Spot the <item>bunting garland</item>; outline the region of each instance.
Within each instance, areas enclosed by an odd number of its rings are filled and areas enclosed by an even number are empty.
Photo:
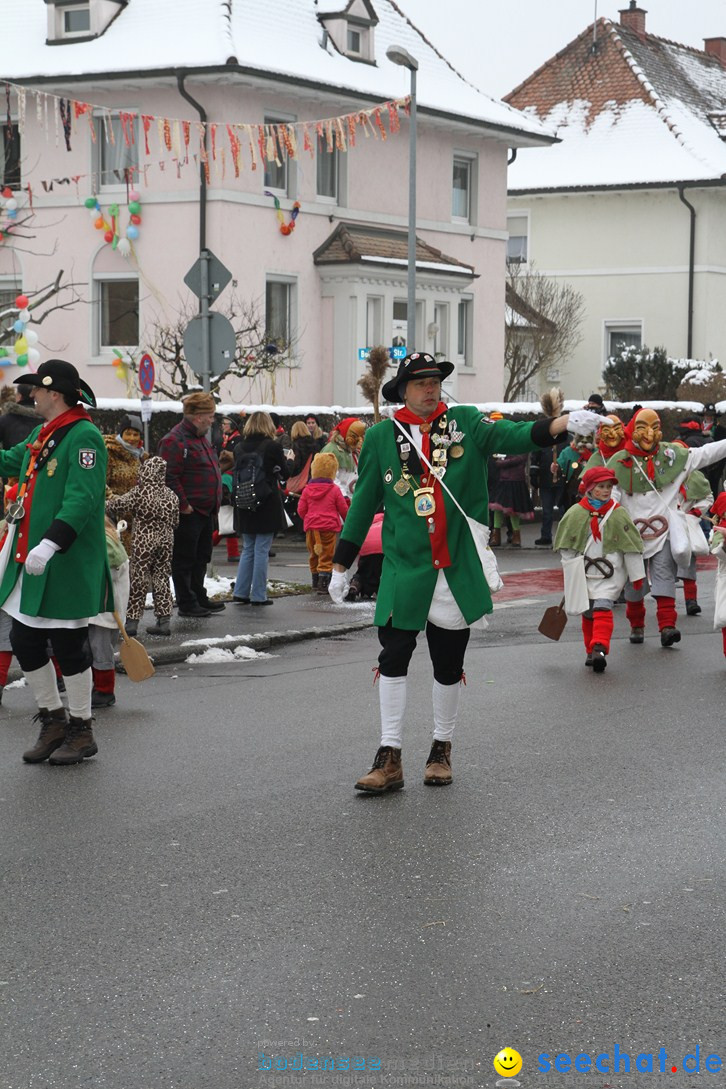
[[[372,107],[336,117],[296,122],[262,124],[220,120],[207,122],[192,121],[100,106],[3,81],[5,88],[7,125],[13,124],[12,95],[16,98],[15,116],[22,136],[26,122],[26,104],[29,95],[35,98],[35,122],[49,137],[51,130],[59,147],[62,135],[67,152],[72,152],[73,139],[88,125],[94,142],[98,131],[111,146],[122,140],[127,148],[136,147],[139,158],[153,159],[158,151],[159,161],[141,166],[127,165],[118,180],[129,182],[151,164],[163,169],[172,153],[177,166],[193,160],[201,164],[209,181],[211,161],[224,169],[229,154],[236,178],[244,169],[246,151],[251,171],[272,162],[279,166],[285,159],[298,159],[302,151],[314,156],[315,149],[344,153],[356,146],[357,132],[383,140],[400,131],[400,110],[410,114],[410,96],[391,100]],[[68,184],[69,179],[61,178],[42,183],[46,191],[56,183]],[[97,131],[95,118],[102,118]],[[84,175],[75,175],[71,180],[76,181]]]
[[[279,223],[279,229],[281,234],[288,236],[294,231],[296,220],[300,211],[300,202],[296,200],[292,206],[289,224],[285,222],[285,217],[282,211],[279,199],[270,190],[265,190],[265,195],[271,197],[274,202],[276,213]]]

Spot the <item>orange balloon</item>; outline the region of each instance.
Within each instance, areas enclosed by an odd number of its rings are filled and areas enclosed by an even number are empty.
[[[98,217],[93,224],[96,229],[103,229],[105,225],[103,217]]]

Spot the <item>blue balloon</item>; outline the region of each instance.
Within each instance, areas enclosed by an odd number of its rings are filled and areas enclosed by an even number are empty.
[[[15,219],[17,216],[17,209],[9,209],[11,210],[6,210],[7,217],[10,219]]]
[[[18,319],[15,322],[13,326],[14,331],[18,333],[22,333],[25,329],[25,325],[26,323]]]
[[[126,228],[126,237],[130,240],[136,240],[139,236],[139,230],[135,225],[131,224]]]

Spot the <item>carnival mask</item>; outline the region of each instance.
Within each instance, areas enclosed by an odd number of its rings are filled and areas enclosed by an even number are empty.
[[[365,432],[365,424],[360,421],[356,421],[349,426],[345,438],[346,445],[354,451],[359,450],[362,445]]]
[[[599,442],[613,450],[622,445],[624,438],[624,427],[622,422],[617,416],[609,416],[604,419],[599,431]]]
[[[642,450],[647,453],[652,452],[659,444],[662,439],[662,434],[659,417],[653,410],[643,409],[636,416],[632,434],[634,443]]]

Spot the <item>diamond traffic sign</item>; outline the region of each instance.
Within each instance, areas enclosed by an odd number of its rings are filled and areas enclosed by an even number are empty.
[[[193,318],[186,327],[183,343],[186,361],[196,375],[201,377],[203,370],[203,351],[204,323],[209,322],[209,336],[210,354],[209,358],[210,374],[215,376],[223,374],[232,364],[236,351],[236,338],[234,329],[230,321],[220,313],[211,312],[205,317],[199,315]]]
[[[214,302],[231,280],[232,274],[212,252],[207,249],[208,281],[208,299],[210,303]],[[201,256],[184,277],[184,282],[198,298],[202,299],[202,272],[204,261]]]

